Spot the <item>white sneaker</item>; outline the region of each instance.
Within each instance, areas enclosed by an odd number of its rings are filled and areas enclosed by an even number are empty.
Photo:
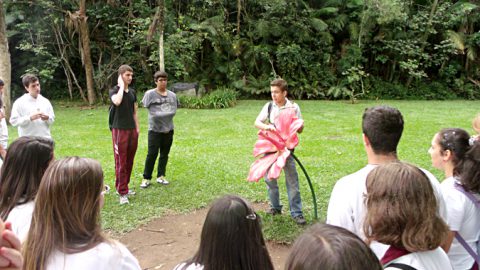
[[[141,184],[140,185],[141,188],[146,188],[150,186],[150,180],[146,179],[143,179]]]
[[[129,190],[127,194],[125,195],[127,196],[131,196],[136,195],[136,192],[133,190]],[[121,196],[119,192],[117,190],[116,193],[118,196]]]
[[[127,195],[122,195],[124,196],[120,196],[120,205],[129,204],[129,200]]]
[[[158,183],[164,185],[168,185],[169,183],[170,182],[166,180],[164,176],[161,176],[157,178],[156,181]]]

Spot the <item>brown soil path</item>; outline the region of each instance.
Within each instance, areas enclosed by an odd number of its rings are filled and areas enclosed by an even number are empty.
[[[145,225],[120,237],[120,241],[126,245],[139,261],[142,269],[156,269],[169,270],[179,263],[189,258],[194,254],[198,247],[202,227],[208,209],[201,209],[188,214],[167,216],[156,219]],[[282,270],[290,248],[287,246],[269,242],[267,244],[275,269]],[[254,209],[265,209],[268,205],[254,204]]]

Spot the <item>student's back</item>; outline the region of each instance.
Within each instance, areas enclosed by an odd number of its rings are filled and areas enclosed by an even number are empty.
[[[102,232],[99,217],[101,208],[104,202],[104,195],[103,172],[100,163],[92,159],[73,157],[69,157],[52,163],[45,173],[36,198],[31,227],[23,248],[23,253],[25,260],[25,269],[45,270],[68,269],[88,269],[107,270],[112,269],[139,270],[138,262],[130,252],[121,244],[108,239]]]

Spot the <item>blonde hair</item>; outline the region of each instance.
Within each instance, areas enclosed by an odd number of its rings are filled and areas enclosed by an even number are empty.
[[[367,191],[366,202],[367,212],[364,224],[364,231],[368,241],[374,240],[389,245],[405,249],[411,252],[433,250],[442,244],[447,235],[448,228],[444,221],[438,216],[437,200],[430,182],[425,173],[415,166],[400,162],[394,162],[379,166],[367,175]]]
[[[31,227],[23,247],[23,255],[25,259],[24,269],[31,269],[42,270],[46,269],[49,256],[56,250],[66,253],[78,253],[89,249],[106,240],[101,231],[100,218],[100,198],[103,187],[103,172],[99,162],[92,159],[76,157],[70,157],[53,162],[44,175],[36,198]]]

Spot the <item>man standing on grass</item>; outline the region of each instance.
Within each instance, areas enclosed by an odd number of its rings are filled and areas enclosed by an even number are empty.
[[[128,86],[132,83],[133,75],[133,69],[127,65],[121,65],[118,70],[118,77],[117,82],[119,84],[115,86],[108,92],[112,103],[112,136],[115,164],[115,185],[117,192],[120,196],[120,204],[129,204],[128,196],[136,193],[128,187],[130,180],[135,154],[137,149],[139,132],[139,124],[137,114],[138,107],[136,102],[137,100],[135,91]]]
[[[281,110],[287,108],[294,108],[298,118],[301,119],[301,114],[299,106],[286,98],[287,94],[288,86],[286,81],[282,79],[276,79],[270,82],[272,102],[266,103],[257,117],[255,123],[256,128],[264,130],[276,130],[275,125],[274,127],[275,120],[279,115]],[[306,224],[306,220],[303,216],[301,197],[299,189],[299,181],[294,159],[291,154],[287,159],[284,168],[286,185],[288,196],[290,211],[291,216],[297,224],[302,225]],[[271,207],[267,214],[273,215],[282,214],[282,206],[280,203],[277,179],[268,179],[267,174],[266,173],[265,178]],[[301,134],[303,127],[297,131]],[[293,153],[294,149],[288,149]]]
[[[38,136],[47,138],[51,138],[50,127],[53,123],[55,117],[52,105],[49,100],[44,97],[40,94],[40,85],[39,80],[34,74],[27,74],[22,77],[22,82],[27,92],[15,101],[13,105],[10,120],[12,126],[18,127],[18,136]]]
[[[364,168],[337,181],[332,191],[328,207],[326,223],[346,228],[365,240],[364,228],[363,227],[366,210],[364,200],[366,192],[366,180],[367,176],[375,167],[379,165],[398,161],[397,151],[397,147],[403,132],[404,122],[402,114],[395,108],[384,106],[376,106],[365,110],[362,123],[363,141],[367,157],[368,163]],[[429,172],[422,169],[429,179],[437,198],[437,203],[440,216],[446,218],[446,210],[444,201],[440,189],[439,181]],[[371,244],[371,248],[379,258],[382,258],[388,247],[388,246],[375,242]]]
[[[140,186],[142,188],[147,188],[150,184],[154,167],[158,152],[160,152],[157,171],[157,177],[156,182],[163,185],[169,184],[169,181],[165,178],[169,152],[173,141],[174,129],[173,118],[177,112],[178,102],[176,94],[166,89],[168,76],[166,72],[162,71],[157,71],[154,75],[154,80],[156,84],[156,88],[147,91],[144,96],[142,102],[144,106],[148,109],[148,120],[149,124],[148,137],[148,153],[145,162],[145,166],[143,176],[143,180]]]

